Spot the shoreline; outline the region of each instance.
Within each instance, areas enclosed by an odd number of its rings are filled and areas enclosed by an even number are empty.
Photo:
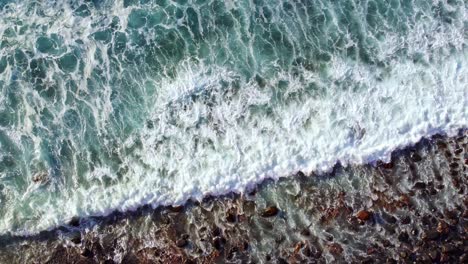
[[[424,138],[414,145],[392,151],[390,163],[378,161],[369,164],[346,166],[337,163],[331,172],[305,175],[299,171],[295,176],[281,178],[277,180],[266,179],[253,190],[242,194],[231,193],[226,195],[205,197],[202,202],[188,201],[185,205],[176,207],[164,206],[153,209],[149,206],[143,206],[135,211],[125,212],[115,212],[107,216],[72,219],[68,225],[27,237],[6,235],[0,236],[0,261],[20,262],[30,260],[28,254],[21,258],[17,252],[26,250],[26,253],[42,252],[41,262],[69,261],[74,258],[81,263],[112,263],[110,259],[115,262],[144,263],[173,260],[206,262],[223,260],[228,261],[238,255],[240,260],[263,261],[279,259],[295,262],[289,258],[293,255],[304,260],[310,252],[313,259],[320,261],[353,261],[364,257],[356,253],[360,247],[349,242],[350,238],[343,239],[329,231],[320,231],[323,227],[335,229],[352,230],[379,228],[371,236],[388,231],[386,225],[395,225],[402,221],[397,215],[406,209],[424,212],[410,223],[424,225],[424,213],[444,207],[452,207],[459,212],[461,221],[455,224],[435,222],[436,231],[447,224],[450,235],[466,241],[467,221],[466,177],[467,163],[467,129],[460,129],[458,135],[453,137],[438,134],[428,138]],[[268,245],[261,244],[270,241],[270,229],[276,226],[295,234],[288,234],[286,241],[293,243],[284,249],[287,253],[268,253]],[[319,217],[306,220],[301,218],[317,208],[307,203],[301,204],[288,197],[281,204],[282,196],[289,197],[289,192],[295,192],[296,196],[302,197],[304,192],[314,206],[323,204],[334,205],[310,216]],[[426,239],[419,233],[412,234],[413,230],[406,230],[397,235],[396,241],[404,245],[406,241],[423,242],[419,247],[426,248],[430,243],[423,244],[428,238],[437,234],[426,233]],[[411,253],[392,252],[382,244],[389,251],[381,255],[399,262],[412,257]],[[130,240],[136,244],[128,248],[116,244],[109,248],[104,245],[104,237],[110,237],[114,241]],[[385,174],[389,171],[395,172],[404,169],[399,182]],[[419,208],[420,204],[433,204],[427,197],[443,194],[430,209],[426,205]],[[140,234],[157,231],[165,234],[159,237],[145,238]],[[441,181],[446,185],[451,183],[447,177],[451,177],[452,191],[447,188],[438,189],[435,183]],[[455,257],[466,257],[466,242],[462,245]],[[446,249],[441,248],[434,257],[442,262]],[[417,164],[428,162],[433,175]],[[403,193],[399,188],[408,184],[409,193]],[[371,199],[371,205],[361,200],[360,195]],[[380,185],[369,193],[365,186]],[[237,230],[237,235],[227,234],[227,230]],[[358,191],[351,195],[346,192],[347,188]],[[399,195],[397,200],[386,196]],[[246,204],[254,209],[247,212]],[[354,183],[346,183],[347,176]],[[324,192],[323,196],[316,196],[317,192]],[[203,211],[210,221],[203,218]],[[209,238],[202,238],[207,231]],[[322,232],[332,234],[328,238]],[[391,192],[381,190],[389,187]],[[208,221],[211,226],[203,226]],[[440,231],[436,239],[441,239]],[[297,212],[290,212],[294,207]],[[257,235],[263,239],[257,240]],[[169,252],[167,256],[162,253]]]

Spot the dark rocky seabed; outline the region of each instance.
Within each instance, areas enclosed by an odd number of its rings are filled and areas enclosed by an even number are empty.
[[[0,237],[0,263],[323,263],[328,262],[351,263],[468,263],[468,199],[467,195],[468,133],[464,128],[455,138],[437,135],[429,139],[424,139],[415,145],[394,152],[390,163],[378,162],[374,164],[344,167],[337,164],[331,173],[307,176],[299,172],[294,177],[284,178],[277,182],[267,181],[245,194],[233,194],[221,197],[208,197],[199,202],[191,201],[182,207],[142,208],[132,213],[116,213],[106,217],[74,219],[68,225],[30,237]]]

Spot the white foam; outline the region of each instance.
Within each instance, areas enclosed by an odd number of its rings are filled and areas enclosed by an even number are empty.
[[[105,215],[114,210],[132,210],[144,204],[160,205],[181,204],[190,198],[199,199],[208,194],[217,195],[233,192],[241,192],[266,178],[277,178],[290,175],[299,170],[306,172],[328,170],[338,161],[347,164],[363,163],[379,159],[387,160],[392,150],[417,142],[421,137],[444,131],[450,135],[467,124],[467,81],[468,76],[467,53],[465,52],[428,67],[407,62],[394,65],[388,78],[378,82],[374,77],[380,70],[350,61],[334,59],[327,77],[328,83],[322,83],[327,92],[281,105],[276,105],[271,115],[252,115],[246,105],[265,104],[273,99],[272,89],[260,89],[253,83],[244,83],[237,96],[230,100],[221,100],[210,108],[201,102],[189,101],[189,110],[183,110],[183,103],[177,104],[177,100],[201,85],[215,92],[220,78],[228,79],[235,74],[223,68],[208,74],[201,70],[188,70],[180,74],[175,82],[159,83],[162,90],[156,99],[153,117],[156,121],[153,129],[146,129],[127,140],[126,144],[130,146],[138,139],[143,143],[141,149],[134,155],[125,157],[124,163],[129,167],[129,172],[121,182],[113,186],[95,185],[88,189],[80,188],[65,198],[57,196],[52,203],[34,204],[34,210],[40,214],[40,221],[26,222],[23,228],[14,229],[7,218],[0,225],[1,233],[17,229],[16,234],[31,234],[57,225],[75,215]],[[314,73],[305,71],[306,80],[301,81],[281,72],[271,84],[279,80],[289,80],[291,92],[304,89],[304,82],[324,81]],[[343,80],[344,76],[349,80],[368,88],[355,91],[333,86],[336,81]],[[89,175],[95,178],[111,172],[105,168],[99,168]],[[194,127],[203,118],[213,120]],[[198,141],[197,151],[194,147],[196,137]]]

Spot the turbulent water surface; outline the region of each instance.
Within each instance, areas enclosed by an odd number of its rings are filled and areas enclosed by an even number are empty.
[[[199,200],[203,195],[242,191],[264,179],[291,175],[300,169],[305,172],[327,170],[337,162],[356,163],[388,158],[390,151],[440,131],[450,133],[467,125],[468,109],[468,55],[467,38],[468,16],[466,0],[391,0],[250,1],[186,0],[65,1],[0,0],[0,234],[31,234],[60,225],[74,216],[104,215],[115,210],[130,210],[146,204],[156,205],[179,204],[191,197]]]

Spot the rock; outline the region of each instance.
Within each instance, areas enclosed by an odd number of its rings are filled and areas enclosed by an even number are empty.
[[[75,227],[78,227],[80,224],[80,219],[78,217],[74,217],[69,221],[68,225]]]
[[[261,213],[262,218],[263,217],[270,217],[274,216],[278,214],[279,210],[278,208],[274,206],[271,206],[267,208]]]
[[[93,253],[90,249],[86,248],[81,252],[81,255],[87,258],[93,258],[94,254]]]
[[[438,251],[436,250],[432,250],[428,253],[432,261],[437,262],[438,258],[439,260],[440,255]]]
[[[362,221],[368,221],[371,217],[371,213],[365,210],[360,210],[362,211],[359,211],[356,215],[357,218]]]
[[[445,254],[442,254],[440,260],[441,263],[446,263],[448,262],[450,258],[449,259],[449,255]]]
[[[437,144],[438,147],[442,149],[446,149],[448,147],[447,143],[446,143],[442,141],[438,141]]]
[[[399,198],[399,200],[402,205],[406,205],[406,206],[410,205],[410,199],[408,195],[403,194],[403,196],[402,194]]]
[[[328,248],[330,252],[331,253],[335,255],[338,255],[342,253],[343,251],[343,249],[341,245],[337,243],[333,243],[328,245]]]
[[[310,236],[310,231],[306,228],[304,229],[299,233],[303,236]]]
[[[172,212],[178,213],[183,211],[182,210],[184,209],[184,206],[182,205],[178,206],[169,206],[168,209]]]
[[[177,247],[181,247],[180,248],[184,247],[188,245],[188,240],[183,238],[179,239],[176,242]]]
[[[437,240],[439,237],[439,233],[436,231],[428,231],[424,233],[423,232],[422,239],[425,240]]]
[[[408,216],[404,216],[403,218],[402,216],[401,223],[401,224],[405,225],[411,223],[411,218]]]
[[[36,183],[45,183],[48,179],[48,173],[46,172],[37,172],[39,173],[35,173],[32,177],[32,181]]]
[[[457,219],[458,217],[458,216],[457,212],[453,210],[449,210],[445,209],[444,212],[444,217],[450,219]]]
[[[407,243],[409,240],[409,234],[408,236],[407,232],[401,232],[398,236],[398,240],[401,242]]]
[[[222,249],[225,243],[226,242],[224,238],[218,236],[213,239],[213,244],[214,248],[218,250],[219,252]]]
[[[262,88],[264,88],[266,85],[266,81],[261,76],[257,74],[255,77],[255,79],[258,85]]]
[[[388,162],[390,163],[382,163],[381,166],[385,169],[392,169],[394,166],[393,162]]]
[[[71,236],[70,241],[73,242],[75,244],[80,244],[82,240],[81,237],[81,233],[77,232],[76,232]]]
[[[302,242],[298,242],[295,246],[294,250],[294,254],[295,254],[299,253],[300,249],[304,246],[304,243]]]
[[[417,182],[413,187],[413,189],[420,189],[418,190],[424,189],[426,188],[426,184],[423,182]]]
[[[398,221],[397,220],[395,217],[384,212],[382,214],[382,218],[387,222],[391,224],[394,224]]]
[[[414,152],[410,155],[412,161],[414,162],[418,162],[422,161],[422,158],[418,153]]]
[[[460,256],[459,261],[459,263],[468,263],[468,253],[464,253],[464,254]]]
[[[226,218],[227,222],[233,223],[236,222],[237,218],[236,214],[235,214],[234,210],[229,210],[226,215]]]
[[[449,254],[450,255],[459,255],[463,252],[461,251],[456,247],[453,245],[449,244],[447,245],[443,245],[442,248],[442,252],[445,253]]]
[[[302,178],[306,176],[305,175],[302,171],[298,171],[296,174],[296,177]]]
[[[443,221],[439,221],[437,228],[437,232],[444,234],[450,233],[449,232],[449,227],[447,223]]]
[[[429,194],[433,196],[437,194],[438,193],[437,190],[431,187],[429,190]]]

